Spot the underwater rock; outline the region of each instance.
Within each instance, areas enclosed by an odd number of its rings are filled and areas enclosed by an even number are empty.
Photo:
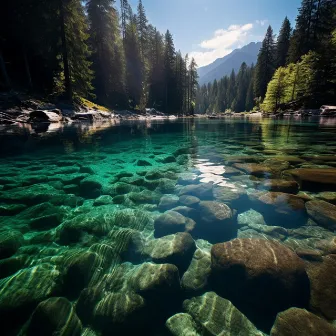
[[[95,199],[95,200],[93,204],[95,206],[108,205],[113,203],[113,200],[111,196],[109,195],[102,195]]]
[[[0,311],[2,323],[2,329],[6,335],[6,330],[11,330],[17,328],[27,319],[39,302],[56,295],[60,292],[62,278],[60,273],[56,268],[56,267],[49,264],[40,264],[40,265],[20,270],[12,276],[5,278],[0,281]]]
[[[168,195],[163,195],[161,198],[158,206],[160,211],[165,211],[170,209],[176,206],[179,202],[179,197],[175,195],[171,194],[166,194]]]
[[[114,196],[122,194],[127,194],[133,192],[139,192],[142,190],[137,186],[122,182],[118,182],[116,183],[110,187],[110,188],[109,192],[108,189],[104,187],[103,190],[103,192],[112,196]]]
[[[162,178],[158,180],[158,184],[156,188],[156,191],[163,193],[170,193],[174,192],[176,184],[176,181],[173,180],[168,178]]]
[[[181,282],[182,287],[186,292],[196,294],[201,292],[207,289],[208,283],[208,279],[210,275],[211,269],[211,256],[209,251],[198,248],[197,249],[194,254],[190,265],[187,270],[183,275]]]
[[[166,263],[169,264],[173,264],[178,267],[181,274],[187,269],[190,263],[192,257],[196,248],[195,242],[189,233],[182,232],[171,235],[165,236],[161,238],[149,241],[144,249],[145,253],[149,255],[155,263],[162,264]]]
[[[223,176],[227,177],[241,175],[242,173],[241,171],[235,168],[231,167],[228,166],[228,167],[223,168],[225,169],[225,173],[224,171]]]
[[[139,166],[152,166],[152,164],[148,161],[143,159],[139,159],[138,161],[137,159],[136,165]]]
[[[189,195],[197,197],[203,200],[206,199],[211,199],[213,195],[212,193],[212,189],[213,187],[212,183],[202,183],[200,184],[191,184],[184,187],[180,190],[179,195],[180,196],[185,195]]]
[[[2,259],[10,257],[15,254],[17,250],[21,247],[24,242],[24,238],[21,232],[12,230],[10,231],[4,231],[0,232],[0,259]]]
[[[147,262],[140,265],[135,268],[130,277],[128,281],[129,285],[135,292],[139,294],[145,298],[149,298],[153,300],[157,300],[161,301],[164,296],[176,295],[181,289],[180,284],[180,280],[178,268],[174,265],[170,264],[156,264]]]
[[[196,323],[193,319],[191,315],[184,313],[178,313],[169,318],[166,322],[166,327],[168,330],[170,335],[175,336],[198,336],[202,335],[200,328],[198,327]]]
[[[262,187],[262,188],[268,190],[268,191],[281,192],[285,193],[294,194],[298,193],[299,189],[299,184],[295,181],[291,181],[279,179],[269,179],[258,185]]]
[[[310,191],[336,191],[336,169],[332,168],[300,168],[296,169],[288,170],[283,172],[284,176],[293,177],[299,184],[301,190]]]
[[[268,224],[276,225],[280,225],[285,227],[298,226],[304,221],[306,217],[305,204],[304,200],[300,197],[295,195],[285,193],[277,192],[267,192],[258,194],[255,201],[257,211],[258,210],[263,214],[265,219]]]
[[[90,166],[81,166],[79,171],[81,172],[79,173],[87,173],[93,175],[95,172],[94,168]]]
[[[320,192],[317,196],[316,194],[316,198],[333,204],[336,205],[336,192]],[[1,209],[0,212],[1,214]]]
[[[314,336],[329,336],[336,335],[336,327],[319,317],[304,309],[295,308],[291,308],[287,310],[278,314],[274,325],[271,331],[271,336],[301,336],[305,335]]]
[[[155,231],[154,234],[157,238],[165,236],[165,235],[174,234],[178,232],[192,232],[194,229],[196,223],[191,219],[186,217],[175,211],[169,211],[165,212],[155,219],[154,224]]]
[[[309,298],[309,281],[305,269],[303,261],[291,250],[278,242],[261,239],[235,239],[229,242],[214,245],[211,250],[211,282],[216,292],[232,301],[237,307],[253,321],[261,325],[266,329],[270,327],[277,313],[293,306],[300,307],[307,307]]]
[[[309,201],[306,203],[306,207],[308,215],[315,221],[320,225],[327,228],[331,230],[336,230],[336,205],[331,204],[327,202],[320,200],[312,200],[314,201]]]
[[[246,196],[246,191],[242,188],[232,188],[226,187],[214,186],[213,193],[214,198],[219,202],[222,202],[233,206],[234,207],[235,205],[239,205],[239,202],[244,202],[244,196]]]
[[[219,335],[236,335],[242,336],[246,335],[255,336],[263,336],[263,333],[257,330],[255,326],[228,300],[221,297],[212,292],[208,292],[203,295],[184,301],[183,306],[184,311],[191,315],[197,324],[199,324],[203,330],[202,334],[214,336]]]
[[[102,184],[100,183],[100,179],[97,175],[97,177],[93,176],[89,176],[80,181],[80,191],[82,195],[86,197],[90,197],[94,198],[100,196],[102,187]]]
[[[158,156],[156,160],[158,162],[167,164],[168,163],[172,163],[176,162],[176,158],[172,155],[168,155],[162,156],[163,155],[159,156]]]
[[[327,239],[317,241],[315,245],[315,248],[321,250],[323,254],[327,255],[328,254],[336,254],[336,238],[334,235],[334,237]]]
[[[93,324],[96,330],[100,330],[105,334],[123,334],[127,331],[134,330],[134,333],[142,324],[146,323],[145,314],[145,301],[141,296],[133,293],[109,293],[100,301],[99,301],[94,310],[93,317]]]
[[[118,180],[121,182],[122,182],[138,186],[143,186],[144,184],[144,178],[142,177],[136,176],[132,176],[130,177],[123,177]]]
[[[80,336],[82,329],[82,324],[77,315],[71,303],[65,297],[54,297],[41,302],[38,306],[37,306],[27,324],[19,335],[32,336],[45,336],[49,335]]]
[[[182,154],[176,157],[176,162],[180,165],[184,165],[188,164],[188,163],[191,159],[190,155],[186,154]]]
[[[253,236],[251,237],[246,234],[246,231],[252,230],[257,232],[257,238],[270,239],[281,240],[279,241],[286,239],[288,236],[288,230],[283,227],[279,226],[271,226],[259,224],[252,224],[252,223],[248,225],[248,229],[246,230],[240,229],[244,231],[242,231],[238,234],[238,238],[252,238]]]
[[[26,209],[27,206],[23,204],[1,204],[0,207],[0,216],[12,216],[17,214]]]
[[[70,185],[66,185],[63,187],[63,191],[69,194],[77,194],[79,191],[79,186],[76,184],[68,184]]]
[[[16,256],[0,260],[0,279],[8,277],[12,275],[24,267],[28,259],[29,259],[27,255],[18,255],[20,256]]]
[[[64,290],[68,296],[72,298],[77,296],[83,288],[87,286],[96,271],[100,269],[102,262],[101,258],[95,253],[90,251],[75,251],[63,259],[62,264],[65,269],[64,286]]]
[[[49,215],[47,215],[36,218],[33,219],[29,221],[29,225],[31,229],[40,230],[49,230],[49,229],[57,227],[62,221],[62,215],[57,213]]]
[[[195,182],[197,179],[198,178],[196,174],[192,173],[180,173],[178,179],[178,184],[183,185],[187,185],[195,183]]]
[[[104,294],[104,293],[99,286],[94,286],[96,287],[91,287],[85,288],[82,290],[76,303],[76,312],[78,316],[85,325],[91,323],[91,321],[96,304],[103,298]]]
[[[206,239],[210,242],[216,242],[229,240],[236,236],[238,228],[233,218],[233,214],[230,208],[226,204],[214,201],[201,201],[199,204],[200,217],[197,221],[197,224],[195,230],[195,235],[200,238]]]
[[[238,224],[240,227],[244,226],[248,226],[251,224],[267,225],[262,214],[261,214],[253,209],[250,209],[242,213],[238,214],[237,220]]]
[[[179,197],[179,201],[182,205],[190,207],[195,207],[199,204],[200,200],[200,199],[194,196],[188,195],[184,195]]]
[[[290,238],[300,239],[315,238],[319,240],[333,238],[335,235],[329,230],[319,226],[304,226],[294,229],[288,229],[287,231]]]
[[[159,201],[161,197],[162,196],[158,193],[149,191],[150,190],[144,190],[140,192],[132,192],[128,193],[127,197],[133,202],[136,204],[145,204],[143,203],[152,204],[157,204]]]
[[[267,166],[262,164],[252,163],[236,163],[235,162],[234,167],[244,172],[254,176],[261,177],[267,177],[272,176],[273,173],[270,167]]]
[[[310,306],[313,311],[324,316],[330,320],[336,320],[336,254],[331,254],[323,257],[323,262],[319,263],[311,263],[307,265],[307,272],[309,277],[311,290],[310,297]]]
[[[171,209],[171,211],[174,211],[179,213],[184,216],[192,219],[195,220],[199,217],[199,211],[196,210],[196,209],[185,206],[178,206],[176,207]]]

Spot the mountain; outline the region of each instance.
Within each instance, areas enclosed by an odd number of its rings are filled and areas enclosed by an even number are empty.
[[[235,49],[229,54],[223,57],[216,60],[212,63],[206,66],[198,68],[199,82],[200,85],[206,84],[212,82],[216,79],[219,80],[226,75],[230,75],[233,68],[237,72],[244,61],[247,65],[256,64],[258,54],[262,44],[261,42],[252,42],[247,45],[239,49]]]

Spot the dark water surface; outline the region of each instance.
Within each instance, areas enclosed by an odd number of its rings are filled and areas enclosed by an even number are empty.
[[[336,319],[336,119],[282,120],[251,119],[144,121],[94,125],[81,124],[4,127],[0,129],[0,312],[3,335],[78,335],[196,335],[269,335],[278,313],[285,311],[283,318],[294,327],[297,318],[326,323]],[[304,317],[301,309],[286,311],[292,307],[304,308],[317,315]],[[282,326],[276,323],[270,335],[281,335],[275,332]]]

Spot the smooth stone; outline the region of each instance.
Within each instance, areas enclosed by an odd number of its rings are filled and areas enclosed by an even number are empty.
[[[253,209],[250,209],[244,212],[239,214],[238,215],[237,220],[238,224],[240,227],[244,226],[248,226],[251,224],[267,225],[264,219],[263,215]]]
[[[243,188],[239,188],[239,187],[233,189],[233,188],[226,187],[214,186],[213,193],[213,195],[216,201],[226,203],[233,206],[233,207],[241,205],[240,204],[240,202],[244,202],[244,195],[246,198],[246,192]]]
[[[65,297],[54,297],[41,302],[41,303],[37,306],[29,320],[28,325],[24,327],[20,335],[33,336],[60,335],[66,335],[81,336],[82,324],[77,315],[71,303]]]
[[[262,164],[250,163],[236,163],[235,162],[234,167],[246,173],[259,177],[267,177],[272,176],[273,173],[271,169],[267,166]]]
[[[39,217],[31,220],[29,223],[30,228],[36,230],[46,230],[54,228],[61,224],[62,219],[62,215],[55,213],[57,214],[53,214]]]
[[[249,321],[247,317],[240,312],[230,301],[217,295],[213,292],[206,292],[204,295],[185,300],[183,304],[183,310],[192,316],[196,323],[200,325],[203,331],[202,334],[211,336],[224,335],[233,335],[242,336],[246,335],[255,336],[263,336],[263,333],[256,329],[256,327]]]
[[[291,308],[287,310],[278,314],[270,335],[273,336],[301,336],[305,335],[314,336],[329,336],[336,335],[336,327],[329,323],[325,320],[311,313],[304,309],[295,308]]]
[[[179,313],[174,315],[167,320],[165,325],[168,330],[170,335],[175,336],[201,336],[202,334],[201,330],[193,319],[191,315],[184,313]]]
[[[102,187],[102,185],[100,181],[100,178],[92,175],[88,177],[87,177],[80,181],[80,191],[82,195],[90,197],[96,197],[100,195]]]
[[[229,242],[214,245],[211,250],[211,282],[213,287],[218,294],[229,299],[254,322],[266,330],[270,328],[277,313],[293,306],[300,307],[307,307],[309,298],[309,280],[305,270],[304,262],[289,248],[277,242],[263,239],[235,239]]]
[[[176,207],[171,209],[171,210],[179,213],[184,216],[192,219],[196,221],[199,216],[199,211],[194,208],[193,208],[186,206],[178,206]]]
[[[320,192],[317,196],[316,194],[316,198],[333,204],[336,205],[336,192]]]
[[[187,185],[195,183],[195,182],[197,179],[197,175],[193,173],[180,173],[178,179],[178,184],[183,185]]]
[[[19,213],[27,208],[27,206],[23,204],[1,204],[0,207],[0,216],[11,216],[15,215]]]
[[[300,168],[298,169],[288,170],[283,172],[284,176],[288,176],[294,178],[299,184],[301,190],[310,191],[336,191],[336,169],[334,168],[327,169],[323,168]]]
[[[139,294],[145,298],[153,300],[160,301],[165,297],[173,295],[177,295],[181,290],[179,273],[178,269],[175,265],[169,264],[158,264],[150,263],[146,262],[138,266],[132,273],[128,281],[129,285],[135,292]]]
[[[18,249],[22,246],[24,242],[24,238],[21,232],[13,230],[9,231],[4,231],[0,232],[0,259],[2,259],[10,257],[16,253]]]
[[[189,265],[196,247],[195,242],[189,233],[181,232],[183,233],[177,233],[173,235],[164,236],[164,237],[150,241],[144,248],[145,252],[150,256],[155,263],[162,264],[166,263],[173,264],[178,267],[181,275],[187,269]]]
[[[175,156],[171,155],[167,155],[165,156],[159,156],[156,161],[163,163],[172,163],[176,162],[176,160]]]
[[[281,192],[292,194],[296,194],[299,190],[299,186],[297,182],[295,181],[290,181],[279,179],[271,179],[265,181],[258,185],[260,186],[264,189],[269,190],[267,191]]]
[[[95,200],[93,204],[95,206],[105,205],[112,204],[113,202],[113,200],[111,196],[109,195],[102,195],[95,199]]]
[[[196,223],[191,219],[186,217],[175,211],[167,211],[162,214],[157,218],[155,219],[154,224],[155,231],[154,234],[157,238],[165,236],[165,235],[174,234],[178,232],[192,232],[194,229]]]
[[[122,182],[138,186],[143,186],[144,184],[144,178],[142,177],[133,176],[131,177],[123,177],[118,180],[121,182]]]
[[[166,194],[168,195],[163,195],[160,200],[158,207],[160,211],[165,211],[170,209],[173,208],[178,205],[179,201],[179,197],[175,195],[171,194]]]
[[[197,197],[202,200],[207,199],[211,199],[213,195],[212,194],[212,189],[213,187],[211,183],[202,183],[200,184],[191,184],[184,187],[180,190],[179,195],[180,196],[185,195],[189,195]]]
[[[241,175],[242,173],[241,171],[235,168],[227,166],[228,167],[224,167],[225,171],[222,175],[225,176],[229,177],[230,176],[234,176]]]
[[[179,197],[179,200],[182,205],[190,207],[195,207],[199,204],[200,200],[200,199],[194,196],[188,195],[184,195]]]
[[[331,204],[327,202],[320,200],[314,200],[312,201],[308,201],[306,204],[306,209],[309,216],[320,225],[327,228],[331,230],[336,230],[336,205]]]
[[[137,159],[136,165],[139,166],[152,166],[152,164],[148,161],[143,159],[139,159],[138,161]]]
[[[0,279],[8,277],[12,275],[21,269],[23,269],[29,259],[30,258],[26,255],[17,255],[19,256],[14,256],[9,258],[3,259],[0,260]]]
[[[330,320],[336,320],[336,254],[331,254],[323,257],[323,262],[319,263],[311,263],[307,265],[307,272],[309,277],[310,283],[310,307],[312,311],[324,316]]]
[[[183,275],[181,282],[182,288],[188,293],[196,293],[196,294],[200,293],[208,288],[208,280],[210,275],[211,269],[211,258],[210,251],[203,249],[197,248],[195,252],[191,261],[190,265],[187,270]]]

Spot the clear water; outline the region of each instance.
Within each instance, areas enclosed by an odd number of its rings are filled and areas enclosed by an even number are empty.
[[[308,216],[303,204],[310,199],[325,199],[331,204],[336,203],[336,183],[302,183],[299,188],[294,185],[281,186],[281,181],[295,181],[286,171],[299,168],[336,170],[336,123],[335,119],[289,120],[251,119],[154,121],[96,125],[78,124],[58,126],[50,125],[15,127],[2,127],[0,135],[0,236],[1,240],[0,283],[0,310],[5,318],[5,334],[15,335],[27,321],[37,304],[51,297],[65,297],[76,307],[64,314],[71,319],[69,335],[104,335],[112,332],[126,334],[135,328],[145,335],[164,333],[166,318],[183,311],[182,300],[213,290],[205,286],[194,292],[182,281],[182,288],[174,291],[169,283],[169,295],[161,281],[151,295],[135,286],[135,278],[146,283],[151,274],[157,276],[150,264],[138,271],[143,263],[177,263],[180,279],[189,266],[192,256],[179,256],[176,262],[156,246],[158,257],[152,247],[166,234],[189,231],[196,242],[197,249],[204,252],[209,258],[212,244],[238,238],[275,240],[295,250],[307,250],[322,254],[319,244],[335,237],[335,224],[331,219],[321,225]],[[217,227],[222,219],[206,212],[197,202],[216,201],[230,207],[233,230],[223,231]],[[193,231],[186,224],[160,231],[154,223],[163,212],[172,210],[192,220]],[[257,199],[271,189],[269,180],[274,181],[272,188],[285,194],[277,194],[278,201],[264,202]],[[267,330],[259,320],[245,312],[260,329]],[[295,194],[294,206],[285,196]],[[173,248],[169,242],[163,249]],[[74,319],[75,310],[80,320]]]

